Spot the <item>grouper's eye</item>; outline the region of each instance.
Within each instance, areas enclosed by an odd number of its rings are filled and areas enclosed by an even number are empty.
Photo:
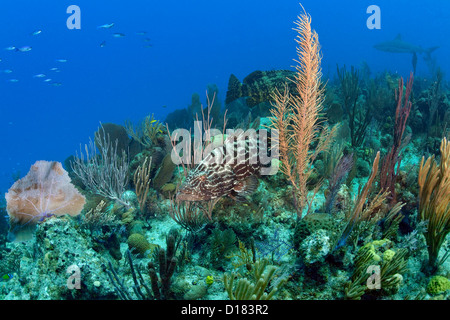
[[[204,182],[205,182],[207,178],[205,173],[204,175],[202,175],[198,177],[199,181]]]

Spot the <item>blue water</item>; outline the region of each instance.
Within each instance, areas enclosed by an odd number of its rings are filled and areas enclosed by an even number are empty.
[[[229,77],[232,72],[241,80],[253,70],[290,69],[296,56],[293,23],[300,11],[298,0],[269,1],[241,0],[215,1],[211,0],[169,1],[30,1],[2,1],[0,13],[0,70],[11,69],[12,74],[0,73],[0,192],[5,193],[12,183],[12,174],[25,175],[36,160],[63,160],[72,154],[93,135],[100,123],[113,122],[121,125],[128,119],[136,123],[152,112],[162,121],[170,111],[188,106],[194,91],[203,97],[208,84],[215,83],[219,88],[219,98],[223,105]],[[374,44],[392,39],[401,32],[404,41],[425,47],[440,46],[433,54],[446,76],[450,70],[448,32],[450,28],[450,2],[442,0],[426,1],[331,1],[305,0],[301,2],[312,18],[313,26],[319,34],[323,52],[322,68],[325,77],[334,76],[337,64],[359,66],[361,62],[366,61],[373,72],[388,70],[407,76],[411,68],[411,55],[380,52],[373,48]],[[366,26],[367,6],[377,4],[381,9],[381,30],[369,30]],[[65,12],[69,5],[78,5],[81,10],[81,30],[69,30],[65,24],[69,15]],[[419,55],[417,76],[430,77],[428,69]],[[8,51],[3,49],[10,46],[32,46],[29,52]],[[114,22],[112,29],[98,29],[97,26]],[[117,31],[126,35],[116,39],[111,35]],[[31,35],[35,30],[42,30],[41,35]],[[32,77],[41,73],[46,74],[45,78]],[[59,68],[60,72],[51,71],[50,68]],[[146,30],[146,35],[135,34]],[[48,78],[53,80],[49,83],[43,81]],[[68,62],[56,62],[64,58]],[[20,80],[13,84],[10,79]],[[58,81],[62,86],[53,86]]]

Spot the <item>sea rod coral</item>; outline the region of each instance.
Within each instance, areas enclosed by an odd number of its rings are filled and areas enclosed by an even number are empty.
[[[272,115],[272,127],[278,131],[278,138],[280,157],[282,163],[281,170],[287,177],[294,189],[293,194],[297,209],[297,217],[301,218],[306,207],[310,210],[312,199],[308,199],[307,181],[313,171],[313,164],[318,154],[328,149],[335,133],[335,129],[330,130],[321,125],[322,120],[320,115],[323,108],[324,94],[321,82],[321,57],[320,46],[317,33],[311,27],[311,17],[305,13],[299,16],[296,22],[298,63],[294,80],[296,84],[298,95],[291,94],[287,83],[283,92],[274,89],[274,107],[271,111]],[[310,147],[312,143],[317,143],[315,150]]]

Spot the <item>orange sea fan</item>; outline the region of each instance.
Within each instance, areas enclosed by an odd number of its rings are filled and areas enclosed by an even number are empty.
[[[37,161],[30,169],[27,175],[23,178],[15,182],[5,195],[7,203],[7,212],[10,218],[10,239],[16,241],[24,241],[30,239],[38,222],[52,216],[59,216],[67,214],[74,216],[79,215],[84,206],[85,202],[85,198],[72,184],[67,172],[63,168],[60,162]]]

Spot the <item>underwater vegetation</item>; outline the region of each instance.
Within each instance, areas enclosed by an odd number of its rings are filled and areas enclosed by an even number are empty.
[[[30,169],[29,173],[23,178],[15,182],[8,192],[5,196],[7,203],[6,209],[10,219],[11,238],[15,241],[22,241],[30,239],[32,235],[37,223],[53,216],[58,216],[67,214],[71,216],[79,215],[85,204],[85,198],[71,183],[68,174],[62,167],[60,162],[37,161]]]
[[[444,261],[448,258],[449,252],[446,252],[441,261],[438,261],[439,251],[447,235],[450,231],[450,217],[449,213],[450,193],[450,147],[446,138],[443,138],[440,149],[441,153],[441,159],[439,164],[434,160],[434,156],[429,157],[426,161],[422,158],[419,168],[419,177],[420,197],[419,206],[420,220],[429,222],[425,237],[427,244],[429,256],[429,266],[435,270]]]
[[[0,210],[7,219],[0,222],[0,299],[243,300],[371,300],[450,299],[450,146],[449,141],[450,91],[439,68],[427,81],[411,73],[406,81],[392,72],[371,75],[369,65],[338,67],[336,78],[324,81],[321,69],[321,47],[310,16],[303,11],[295,23],[297,54],[295,70],[254,71],[241,82],[231,74],[224,107],[220,101],[218,87],[212,84],[207,87],[207,107],[201,104],[200,94],[194,93],[189,107],[171,112],[163,122],[149,114],[137,127],[128,121],[123,124],[102,123],[93,140],[62,163],[37,160],[25,177],[16,180],[0,204]],[[197,131],[203,139],[191,141]]]

